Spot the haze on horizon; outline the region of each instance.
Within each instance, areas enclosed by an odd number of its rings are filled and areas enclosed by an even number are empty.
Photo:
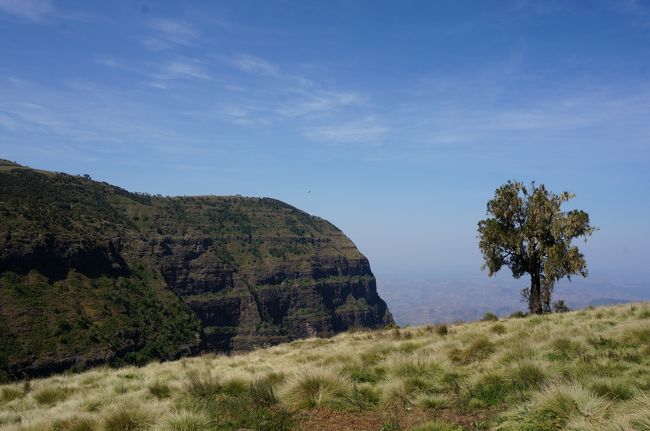
[[[0,0],[0,156],[37,168],[83,174],[135,191],[169,195],[218,194],[275,197],[333,222],[347,234],[368,257],[377,276],[484,279],[475,228],[496,188],[509,179],[543,182],[553,191],[569,190],[577,195],[570,206],[587,210],[599,230],[583,248],[594,280],[649,283],[648,246],[650,239],[650,3],[641,1],[547,2],[520,1],[482,2],[269,1],[189,2],[153,1],[91,2],[52,0]]]

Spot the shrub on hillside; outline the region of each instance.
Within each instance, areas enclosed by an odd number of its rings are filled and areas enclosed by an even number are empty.
[[[506,333],[507,331],[506,326],[500,323],[496,323],[498,324],[494,324],[490,329],[492,332],[498,335],[502,335]]]
[[[482,319],[480,320],[485,321],[498,321],[499,319],[497,315],[492,312],[486,312]]]
[[[444,336],[448,335],[449,331],[449,329],[447,325],[445,324],[440,324],[436,326],[436,333],[441,336]]]
[[[553,303],[552,308],[553,308],[553,312],[557,313],[561,313],[568,312],[570,311],[569,307],[566,304],[564,300],[558,300]]]

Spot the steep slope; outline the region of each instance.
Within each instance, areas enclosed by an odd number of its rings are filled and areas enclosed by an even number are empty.
[[[429,431],[496,430],[505,431],[648,431],[650,422],[650,302],[556,314],[451,325],[343,333],[329,339],[311,338],[238,355],[206,355],[137,368],[110,369],[100,368],[85,373],[0,385],[0,431],[127,429],[150,430],[205,430],[234,431],[245,429],[264,431],[371,431],[384,430]]]
[[[142,362],[152,358],[170,358],[202,350],[237,351],[313,335],[329,336],[352,327],[380,328],[393,320],[378,292],[367,260],[341,231],[328,222],[273,199],[207,196],[174,198],[137,194],[87,178],[31,169],[4,161],[0,163],[0,297],[0,366],[8,375],[35,374],[101,362]]]

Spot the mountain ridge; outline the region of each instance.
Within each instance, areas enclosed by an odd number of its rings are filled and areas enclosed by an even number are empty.
[[[82,368],[97,363],[142,363],[152,359],[168,359],[203,351],[238,351],[315,335],[327,336],[355,327],[379,328],[394,321],[384,301],[379,297],[369,262],[340,230],[327,221],[272,198],[201,196],[167,197],[136,193],[85,177],[31,169],[8,161],[0,161],[0,300],[0,322],[4,347],[0,352],[0,369],[12,376],[23,374],[37,375],[74,367]]]

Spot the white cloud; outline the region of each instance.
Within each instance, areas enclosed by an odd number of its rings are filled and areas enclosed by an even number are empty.
[[[152,50],[161,50],[170,48],[175,45],[191,46],[195,44],[199,37],[199,32],[186,22],[182,21],[167,19],[158,19],[150,22],[150,27],[155,31],[155,35],[145,38],[143,42],[146,47]]]
[[[0,113],[0,127],[7,129],[11,131],[14,131],[18,129],[18,124],[14,119],[7,115]]]
[[[176,78],[193,79],[210,79],[210,77],[203,67],[195,62],[179,61],[174,61],[166,65],[163,74],[170,79]]]
[[[114,58],[110,56],[97,56],[94,61],[98,64],[113,68],[121,68],[122,64],[120,63]]]
[[[331,113],[352,106],[359,106],[363,104],[365,99],[361,94],[353,92],[333,91],[320,90],[315,88],[308,91],[298,90],[300,91],[293,90],[295,97],[285,102],[278,105],[274,111],[279,115],[285,117],[298,117],[313,114]]]
[[[351,108],[362,107],[366,101],[366,97],[358,92],[325,89],[314,81],[303,76],[285,72],[278,66],[264,59],[246,54],[242,54],[228,60],[226,63],[238,70],[254,74],[259,78],[254,83],[245,86],[240,82],[236,82],[231,85],[226,84],[226,88],[240,95],[234,95],[228,103],[217,108],[214,112],[223,114],[223,117],[237,124],[249,124],[254,123],[269,124],[290,119],[313,117],[324,117],[345,111]]]
[[[305,135],[309,138],[314,140],[332,142],[347,142],[351,143],[376,142],[382,138],[388,130],[388,128],[378,123],[377,119],[368,118],[358,121],[313,128],[306,131]]]
[[[13,137],[28,138],[43,141],[41,148],[57,148],[66,146],[87,154],[128,153],[138,146],[163,151],[168,148],[182,144],[184,149],[203,146],[203,140],[193,136],[181,135],[177,130],[166,123],[164,111],[132,97],[128,92],[102,87],[67,86],[64,90],[51,88],[34,83],[24,82],[19,87],[12,84],[6,85],[0,80],[0,93],[4,94],[0,101],[0,130],[7,129],[7,140]]]
[[[156,88],[165,89],[169,87],[169,81],[176,80],[209,80],[213,79],[200,60],[182,58],[177,60],[165,62],[157,64],[146,65],[130,64],[126,61],[116,59],[110,56],[95,56],[95,63],[115,69],[118,69],[130,72],[146,77],[149,81],[146,85]],[[147,71],[146,68],[152,69]]]
[[[168,81],[179,79],[188,80],[211,80],[212,78],[208,72],[204,68],[198,60],[178,60],[167,63],[163,66],[161,72],[151,75],[152,80],[148,84],[149,86],[162,89],[168,88]]]
[[[54,9],[50,0],[0,0],[0,10],[27,20],[35,22],[41,21],[54,14]]]
[[[169,88],[166,82],[159,80],[155,80],[147,83],[147,85],[154,88],[163,89],[167,89]]]
[[[230,61],[232,64],[239,69],[246,72],[255,73],[263,75],[278,77],[279,75],[279,68],[275,65],[265,60],[248,55],[240,55]]]
[[[319,119],[328,118],[348,112],[352,109],[362,107],[366,98],[357,93],[328,91],[314,88],[309,91],[299,91],[293,87],[288,89],[282,88],[267,88],[257,91],[241,90],[232,92],[234,100],[219,105],[213,109],[209,110],[211,116],[220,117],[237,125],[258,124],[266,125],[290,122],[295,126],[297,121],[303,121],[307,122]]]
[[[267,125],[271,123],[270,119],[266,115],[262,110],[249,107],[231,106],[222,106],[217,112],[220,116],[225,117],[235,124],[242,125],[249,125],[254,124]]]
[[[160,51],[165,49],[169,49],[172,45],[170,43],[158,38],[152,37],[147,37],[142,42],[145,47],[153,51]]]

